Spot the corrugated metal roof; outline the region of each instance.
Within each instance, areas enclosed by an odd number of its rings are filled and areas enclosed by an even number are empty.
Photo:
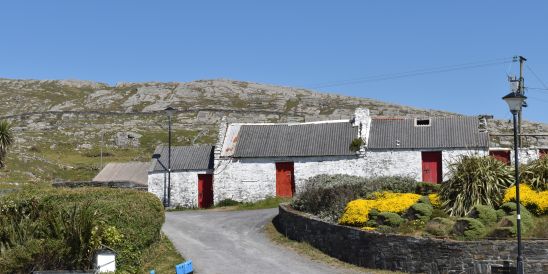
[[[147,162],[130,162],[128,163],[109,163],[94,177],[93,181],[97,182],[101,182],[124,181],[131,182],[142,185],[148,185],[148,179],[147,170],[150,164]]]
[[[430,126],[415,126],[415,119],[373,119],[370,132],[368,144],[368,149],[411,149],[434,148],[487,148],[489,141],[488,132],[480,132],[479,127],[479,120],[475,117],[448,117],[430,118]]]
[[[209,145],[198,145],[194,146],[172,146],[171,151],[171,167],[172,171],[189,170],[202,170],[213,169],[214,164],[213,161],[213,146]],[[168,168],[168,146],[158,146],[153,154],[161,154],[160,161]],[[164,170],[156,159],[152,159],[151,166],[148,172],[163,171]]]
[[[301,156],[326,156],[349,155],[356,155],[349,148],[353,139],[358,137],[358,128],[353,126],[348,122],[331,122],[329,123],[291,124],[257,125],[242,125],[237,136],[237,144],[234,152],[233,157],[278,157]]]

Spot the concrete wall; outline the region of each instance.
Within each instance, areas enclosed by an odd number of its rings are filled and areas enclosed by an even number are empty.
[[[385,269],[415,273],[475,273],[479,274],[490,273],[493,266],[500,266],[506,261],[510,261],[511,265],[515,265],[517,250],[516,240],[459,241],[384,234],[360,230],[361,229],[332,224],[316,219],[311,215],[299,212],[282,205],[279,209],[279,214],[275,221],[278,230],[292,240],[303,241],[342,261],[369,268]],[[523,244],[525,273],[548,273],[548,240],[525,240]]]
[[[214,184],[215,202],[228,198],[239,201],[253,201],[276,195],[276,162],[294,162],[294,171],[296,192],[300,192],[307,178],[322,174],[344,174],[365,177],[392,176],[396,175],[411,177],[418,181],[422,181],[422,166],[421,151],[415,150],[403,150],[401,151],[366,151],[358,156],[293,157],[279,158],[265,158],[217,159],[215,164],[216,168],[214,178]],[[470,155],[474,154],[485,155],[487,151],[455,150],[446,150],[442,152],[443,162],[443,171],[446,177],[447,165],[462,155]]]
[[[198,174],[204,174],[209,173],[205,170],[200,171],[171,172],[171,206],[173,207],[177,206],[188,207],[198,207]],[[155,194],[161,201],[163,199],[164,187],[164,172],[160,173],[149,173],[148,178],[148,191]],[[166,175],[166,185],[167,183],[167,172]]]

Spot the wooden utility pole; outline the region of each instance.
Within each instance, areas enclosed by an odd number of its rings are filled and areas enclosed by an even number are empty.
[[[524,87],[523,68],[524,62],[528,60],[522,56],[519,56],[520,68],[520,73],[518,91],[521,95],[525,95],[524,92]],[[518,148],[522,146],[522,140],[521,136],[522,128],[522,110],[520,109],[518,113],[518,128],[517,126],[518,135],[520,136],[518,144]]]

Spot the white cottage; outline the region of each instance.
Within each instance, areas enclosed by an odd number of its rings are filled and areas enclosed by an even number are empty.
[[[205,208],[210,207],[213,203],[213,151],[214,147],[210,145],[200,145],[196,146],[173,146],[171,149],[171,184],[169,185],[167,176],[168,160],[168,146],[158,146],[153,154],[160,154],[160,159],[152,159],[148,173],[148,191],[154,193],[160,199],[171,206],[196,207]]]
[[[437,183],[442,181],[448,163],[458,155],[488,155],[489,137],[487,132],[480,128],[480,121],[475,117],[447,117],[420,119],[387,118],[371,118],[367,109],[357,109],[353,119],[305,123],[271,124],[239,124],[221,125],[219,140],[215,155],[215,163],[216,169],[214,186],[215,202],[226,198],[237,200],[253,201],[269,196],[291,196],[301,188],[305,180],[318,174],[346,174],[367,177],[395,175],[409,176],[417,180]],[[364,146],[358,151],[350,150],[351,142],[357,138],[362,138]]]
[[[175,154],[185,163],[172,173],[172,205],[208,207],[210,203],[199,202],[202,196],[212,197],[216,203],[226,198],[241,201],[254,201],[270,196],[291,197],[302,188],[306,179],[319,174],[344,174],[368,177],[400,175],[412,177],[418,181],[440,183],[447,175],[447,165],[462,155],[500,155],[500,149],[489,150],[489,136],[484,124],[476,117],[453,116],[419,119],[370,117],[368,109],[357,109],[352,119],[302,123],[227,123],[225,118],[220,125],[217,146],[185,147]],[[163,177],[162,167],[156,164],[149,174],[149,190],[161,197]],[[539,158],[539,149],[523,150],[529,160]],[[203,186],[199,177],[206,175],[213,183],[211,188]],[[363,144],[358,151],[351,150],[351,143],[360,138]],[[158,148],[157,153],[162,153],[161,161],[165,163],[167,155],[166,148]]]

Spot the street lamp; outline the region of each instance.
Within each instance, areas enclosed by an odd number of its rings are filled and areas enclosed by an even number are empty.
[[[164,178],[163,195],[162,202],[164,207],[168,207],[166,193],[167,193],[166,188],[166,179],[165,172],[164,173]],[[168,167],[167,169],[165,166],[160,160],[161,155],[159,154],[153,154],[152,158],[157,160],[157,161],[164,170],[165,171],[168,171]]]
[[[171,186],[171,122],[173,115],[176,111],[175,109],[170,106],[168,106],[165,110],[166,113],[168,117],[168,190],[167,203],[168,207],[170,206]]]
[[[524,274],[522,253],[521,246],[521,229],[520,200],[519,183],[520,185],[519,176],[518,147],[518,143],[517,124],[516,119],[517,115],[520,111],[527,97],[520,93],[515,92],[511,92],[502,98],[508,105],[513,117],[514,146],[514,153],[515,175],[516,196],[517,210],[517,231],[518,245],[517,268],[517,274]]]

